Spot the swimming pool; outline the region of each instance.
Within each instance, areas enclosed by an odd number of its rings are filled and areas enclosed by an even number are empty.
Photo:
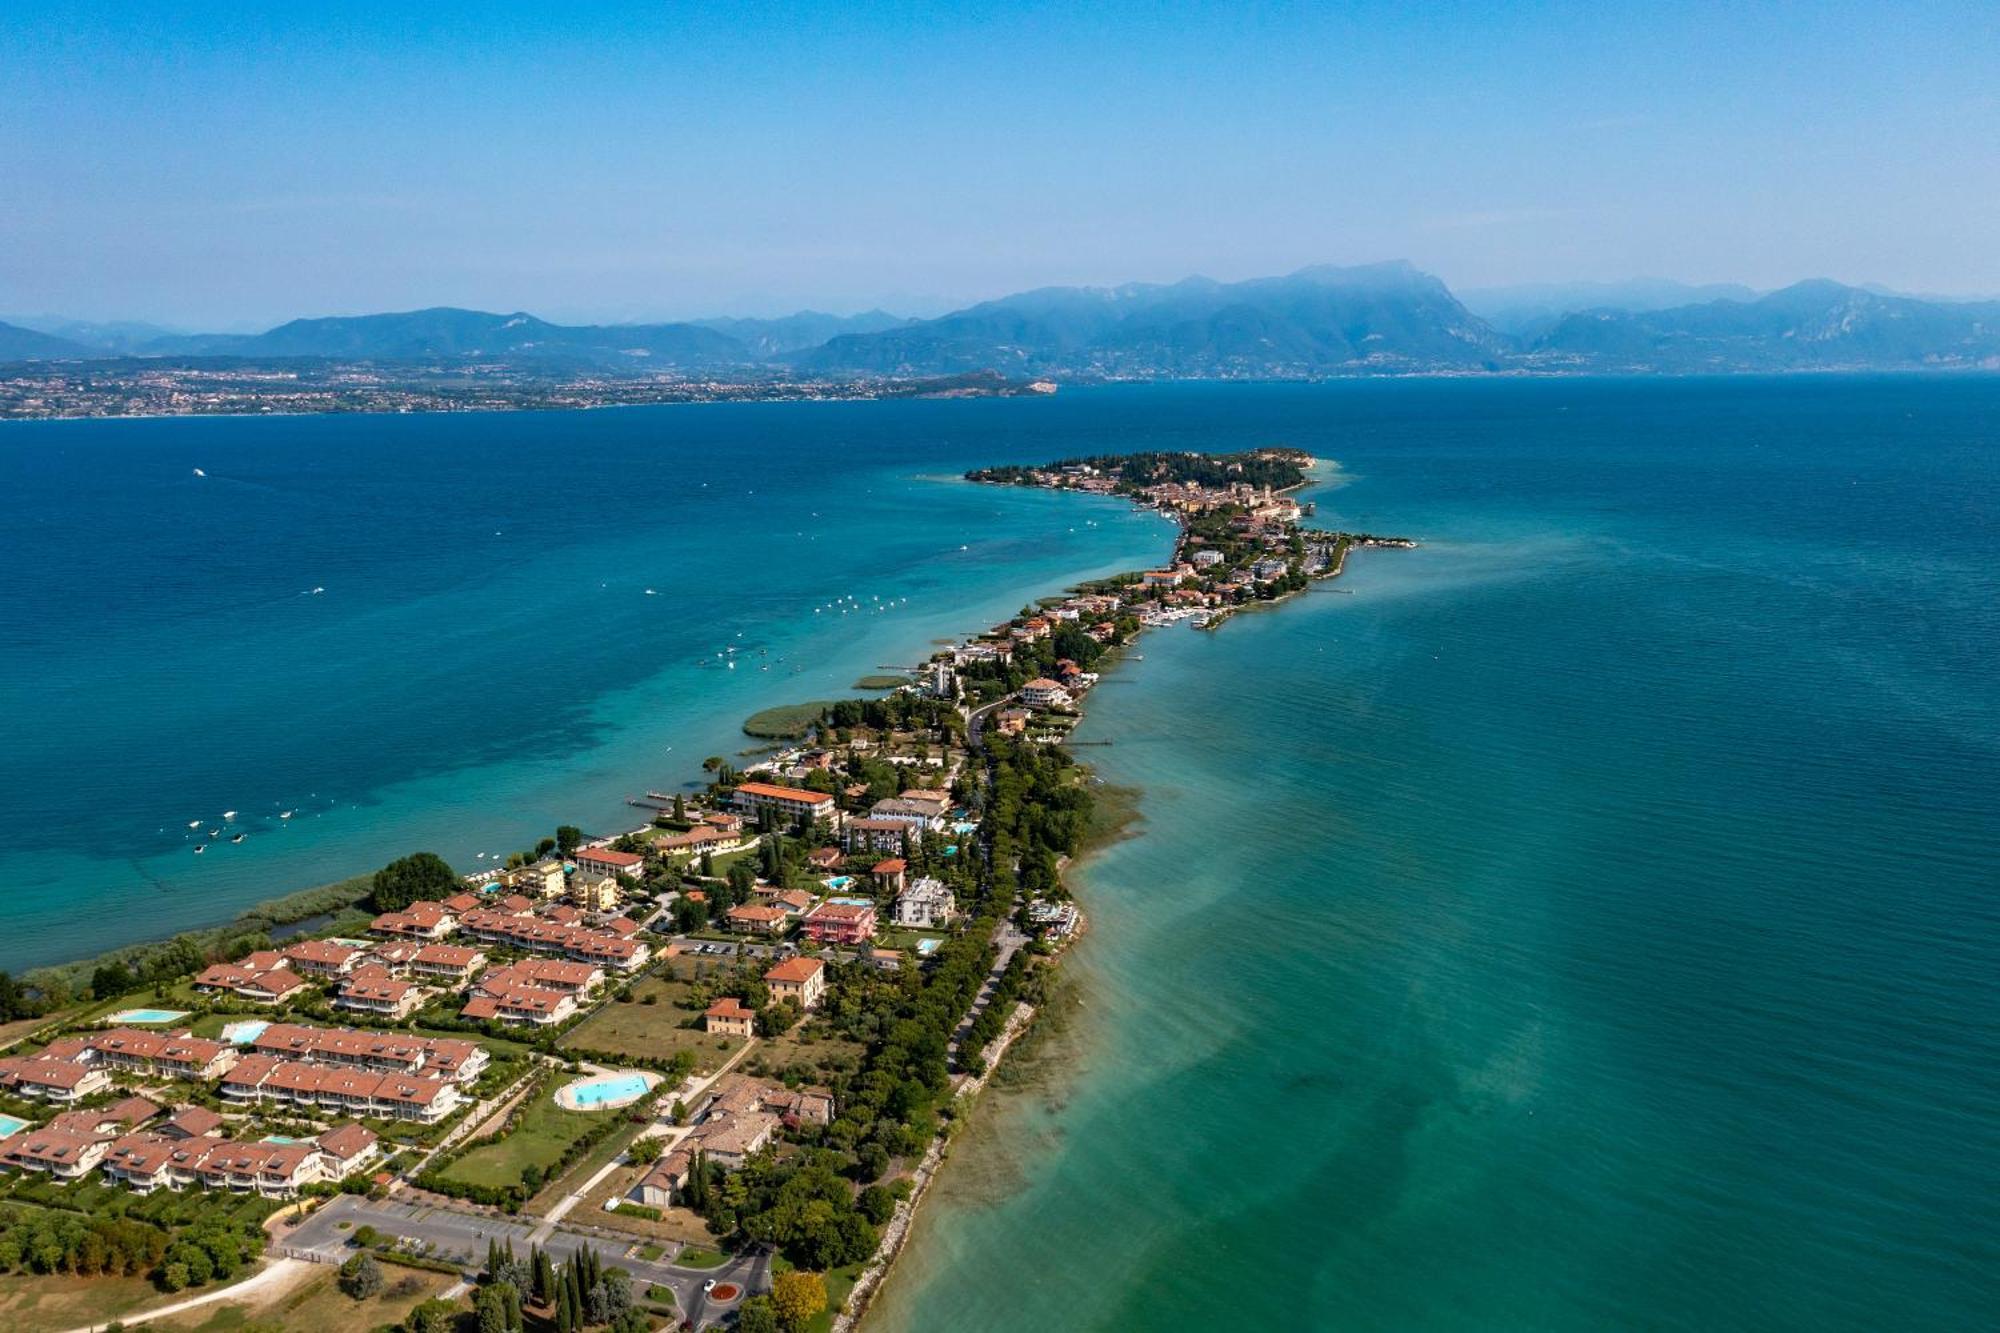
[[[264,1137],[260,1142],[277,1145],[289,1145],[309,1141],[297,1138],[279,1135],[270,1135]]]
[[[252,1044],[270,1025],[270,1020],[245,1020],[226,1025],[222,1030],[222,1039],[234,1045],[245,1046]]]
[[[834,897],[829,899],[829,902],[843,905],[863,907],[871,907],[875,905],[871,898],[848,897]]]
[[[27,1127],[30,1122],[12,1115],[0,1114],[0,1138],[6,1138]]]
[[[920,956],[927,956],[940,946],[941,941],[934,938],[923,938],[918,941],[915,947]]]
[[[101,1021],[113,1024],[164,1024],[171,1023],[188,1016],[189,1011],[150,1008],[127,1009],[107,1016]]]
[[[835,891],[843,890],[853,882],[853,876],[839,875],[827,879],[823,881],[826,887]]]
[[[659,1075],[640,1072],[625,1072],[590,1077],[567,1084],[556,1093],[557,1104],[569,1110],[593,1110],[624,1106],[636,1101],[647,1094],[660,1080]]]

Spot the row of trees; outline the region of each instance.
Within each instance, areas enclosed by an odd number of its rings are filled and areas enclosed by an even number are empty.
[[[50,1209],[9,1208],[0,1212],[0,1271],[15,1272],[137,1276],[154,1272],[168,1249],[169,1236],[162,1228],[140,1221],[86,1216]]]
[[[591,1327],[606,1327],[613,1333],[646,1333],[651,1323],[637,1305],[629,1274],[621,1269],[606,1269],[594,1247],[578,1250],[569,1263],[559,1267],[548,1253],[535,1246],[525,1259],[517,1257],[511,1245],[492,1242],[473,1304],[478,1333],[517,1333],[525,1327],[524,1308],[531,1300],[545,1312],[546,1323],[560,1333],[577,1333]]]

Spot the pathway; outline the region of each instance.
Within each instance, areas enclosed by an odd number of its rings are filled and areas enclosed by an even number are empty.
[[[586,1198],[614,1171],[627,1164],[626,1154],[621,1151],[575,1188],[558,1200],[542,1214],[542,1224],[530,1238],[539,1245],[560,1221],[580,1202]],[[691,1103],[726,1074],[758,1044],[754,1037],[742,1047],[711,1075],[684,1085],[675,1094],[679,1100]],[[688,1131],[688,1127],[667,1126],[656,1119],[634,1137],[634,1142],[641,1138],[672,1136],[663,1147],[669,1151]]]
[[[275,1295],[288,1285],[317,1270],[315,1265],[301,1259],[279,1258],[268,1262],[259,1272],[244,1281],[215,1289],[168,1305],[124,1316],[120,1322],[128,1328],[218,1302],[244,1303],[249,1296]],[[69,1333],[94,1333],[103,1325],[91,1325],[67,1331]]]

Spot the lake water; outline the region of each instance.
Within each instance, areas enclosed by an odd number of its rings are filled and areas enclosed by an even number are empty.
[[[1080,891],[1096,922],[1070,966],[1079,1005],[962,1140],[869,1331],[1284,1329],[1963,1329],[1992,1326],[2000,1295],[2000,389],[1992,380],[1365,384],[1188,394],[1221,440],[1286,439],[1344,463],[1346,485],[1320,494],[1323,519],[1424,539],[1422,551],[1363,553],[1339,585],[1208,633],[1162,630],[1092,699],[1084,752],[1108,779],[1142,789],[1140,833],[1089,865]]]
[[[871,1323],[883,1330],[1972,1328],[2000,1309],[2000,874],[2000,579],[2000,381],[1808,378],[1784,381],[1473,381],[1111,388],[1033,400],[680,408],[594,414],[30,425],[0,429],[0,474],[21,502],[0,538],[0,714],[8,718],[0,960],[14,967],[222,916],[252,900],[430,847],[468,869],[567,820],[618,828],[625,794],[687,780],[756,707],[829,693],[1080,576],[1157,560],[1166,529],[1115,504],[946,481],[971,464],[1128,449],[1293,443],[1341,463],[1320,519],[1424,539],[1421,551],[1363,553],[1339,583],[1207,633],[1161,630],[1093,696],[1086,753],[1109,780],[1142,789],[1138,834],[1089,864],[1080,891],[1096,923],[1071,960],[1064,1021],[975,1117]],[[190,849],[230,809],[248,840]]]
[[[624,797],[699,779],[702,757],[744,750],[741,719],[770,703],[846,694],[859,677],[927,656],[934,641],[1014,613],[1027,595],[1159,558],[1171,537],[1165,523],[1118,503],[972,485],[956,478],[993,458],[1027,460],[1074,441],[1028,400],[977,403],[800,404],[542,414],[26,423],[0,427],[0,482],[16,504],[0,541],[0,689],[9,761],[0,770],[0,967],[21,968],[225,919],[257,900],[370,870],[410,850],[436,850],[464,872],[533,843],[563,821],[616,832],[641,822]]]

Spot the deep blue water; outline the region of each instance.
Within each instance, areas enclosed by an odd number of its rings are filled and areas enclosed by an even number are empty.
[[[1144,792],[1142,832],[1090,864],[1080,889],[1097,925],[1068,966],[1085,1002],[1025,1090],[991,1100],[959,1147],[877,1316],[882,1328],[1978,1329],[2000,1305],[2000,672],[2000,380],[1912,379],[1435,382],[1115,388],[1023,401],[686,408],[576,415],[62,424],[0,430],[0,475],[19,502],[0,540],[0,708],[10,762],[0,776],[0,963],[73,954],[431,846],[458,861],[523,845],[562,817],[615,827],[624,793],[689,776],[756,706],[829,692],[1080,575],[1156,559],[1165,529],[1114,505],[943,481],[972,463],[1132,448],[1296,444],[1343,465],[1321,520],[1422,538],[1421,551],[1363,553],[1340,583],[1206,634],[1161,630],[1092,699],[1093,763]],[[192,858],[183,824],[236,807],[251,840]],[[837,594],[896,609],[814,615]],[[737,644],[741,667],[694,666]]]

